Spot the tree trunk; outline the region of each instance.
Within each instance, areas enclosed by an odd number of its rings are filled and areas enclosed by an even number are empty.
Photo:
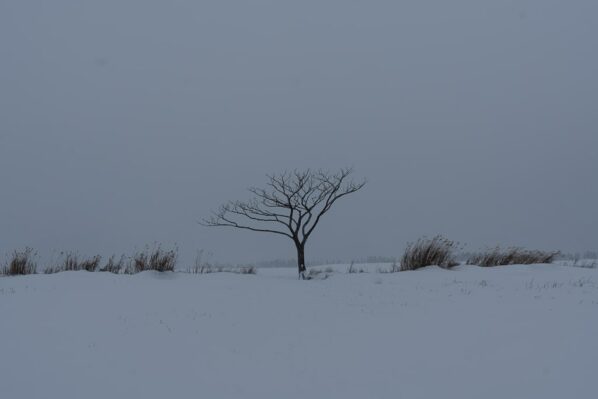
[[[296,244],[297,253],[298,267],[299,279],[305,279],[305,273],[306,269],[305,264],[305,249],[304,245],[298,244]]]

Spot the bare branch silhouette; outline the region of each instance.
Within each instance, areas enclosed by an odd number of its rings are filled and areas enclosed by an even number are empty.
[[[323,217],[339,199],[360,190],[366,184],[365,180],[357,182],[348,178],[354,171],[350,168],[345,168],[335,173],[319,170],[314,171],[310,170],[287,172],[269,175],[265,188],[252,187],[248,190],[253,194],[253,198],[247,201],[230,201],[222,206],[209,218],[201,220],[200,224],[211,227],[231,227],[253,231],[282,235],[292,239],[297,249],[299,277],[304,279],[305,265],[305,244]]]

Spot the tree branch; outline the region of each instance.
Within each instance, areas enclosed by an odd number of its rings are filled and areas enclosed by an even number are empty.
[[[214,227],[231,227],[253,231],[283,235],[290,238],[297,244],[304,245],[322,218],[340,198],[360,190],[366,184],[365,180],[358,183],[346,180],[354,171],[350,168],[345,168],[336,173],[331,173],[320,170],[314,171],[310,170],[286,172],[276,175],[267,175],[268,180],[265,188],[249,187],[249,192],[253,194],[253,198],[245,202],[237,201],[228,203],[224,205],[208,219],[203,219],[200,223],[205,226]],[[282,225],[286,231],[263,226]]]

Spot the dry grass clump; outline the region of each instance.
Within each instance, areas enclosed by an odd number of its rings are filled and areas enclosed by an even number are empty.
[[[99,265],[101,260],[101,256],[97,255],[96,256],[86,259],[81,260],[77,266],[78,266],[79,270],[83,270],[91,272],[95,272]]]
[[[108,260],[105,266],[99,269],[100,272],[108,272],[116,274],[119,274],[127,269],[127,261],[125,256],[123,254],[117,261],[115,256],[113,254]]]
[[[201,265],[195,265],[187,270],[188,273],[195,274],[225,273],[246,274],[250,274],[254,275],[257,274],[257,268],[254,266],[243,266],[239,267],[227,266],[216,266],[209,264],[203,264]]]
[[[194,265],[186,269],[187,273],[196,274],[226,273],[245,274],[257,274],[257,268],[254,266],[236,266],[214,265],[208,261],[204,260],[205,254],[203,249],[197,252]],[[207,254],[208,258],[212,254]]]
[[[502,249],[498,246],[483,252],[472,255],[467,261],[467,265],[476,265],[484,267],[501,266],[499,265],[530,264],[551,264],[560,253],[557,251],[550,251],[530,250],[517,247]]]
[[[137,273],[151,270],[161,272],[174,271],[178,258],[178,250],[177,248],[170,250],[162,250],[159,245],[153,249],[146,247],[144,251],[141,251],[134,255],[132,259],[132,263],[129,268],[128,273]]]
[[[81,258],[77,253],[73,252],[60,253],[64,256],[64,259],[57,264],[49,267],[44,270],[45,274],[52,274],[60,272],[69,271],[85,271],[92,272],[96,271],[101,261],[101,256],[97,255],[89,258]]]
[[[424,267],[434,265],[444,268],[450,268],[459,264],[456,260],[453,253],[458,244],[445,238],[441,235],[437,235],[432,238],[422,237],[413,243],[409,243],[400,261],[400,271],[415,270]]]
[[[8,263],[0,269],[0,274],[10,276],[35,274],[37,271],[37,265],[35,261],[37,254],[32,248],[26,247],[24,250],[20,251],[17,250],[13,252]]]

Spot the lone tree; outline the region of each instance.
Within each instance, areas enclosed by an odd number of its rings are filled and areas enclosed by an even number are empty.
[[[307,241],[322,218],[340,198],[357,191],[364,187],[366,180],[356,182],[348,178],[354,171],[350,168],[345,168],[336,173],[331,173],[320,170],[314,171],[310,170],[289,172],[267,176],[266,188],[249,188],[254,197],[247,201],[231,201],[223,205],[209,219],[204,219],[199,223],[205,226],[220,226],[231,227],[259,232],[270,233],[286,236],[292,240],[297,250],[298,271],[300,280],[305,278],[305,247]]]

